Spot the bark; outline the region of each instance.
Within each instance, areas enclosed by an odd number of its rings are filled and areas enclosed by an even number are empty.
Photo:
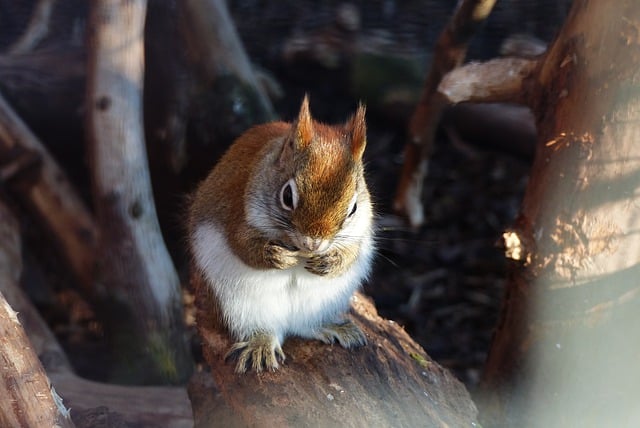
[[[8,427],[20,426],[29,427],[51,426],[68,427],[73,427],[69,412],[56,391],[51,385],[43,368],[36,354],[31,350],[28,338],[18,320],[17,315],[0,292],[0,361],[2,365],[2,382],[0,382],[0,393],[3,398],[0,402],[0,425]]]
[[[408,139],[404,151],[404,162],[394,201],[394,209],[407,218],[413,227],[419,227],[424,221],[424,217],[421,199],[423,182],[427,172],[429,157],[432,151],[435,134],[445,103],[437,92],[438,85],[446,73],[459,66],[465,58],[468,43],[478,27],[486,20],[496,0],[461,0],[453,16],[436,42],[432,63],[425,81],[420,99],[410,120],[408,131]]]
[[[354,350],[291,338],[285,342],[283,349],[287,356],[286,362],[275,372],[239,375],[234,372],[234,364],[224,362],[224,356],[231,344],[228,336],[215,328],[207,286],[196,276],[193,280],[198,306],[197,321],[200,334],[204,341],[203,352],[219,391],[201,379],[190,387],[196,427],[221,426],[390,426],[474,426],[477,411],[463,385],[453,376],[428,357],[424,351],[397,324],[379,317],[372,303],[360,293],[355,296],[352,317],[366,335],[369,342],[367,346]],[[214,415],[210,409],[220,407],[220,395],[227,405]]]
[[[9,180],[9,187],[14,195],[21,200],[52,238],[61,254],[85,292],[90,295],[93,290],[95,254],[97,231],[93,218],[69,182],[65,174],[44,147],[4,99],[0,95],[0,168],[4,163],[3,181]],[[28,168],[38,163],[37,167]]]
[[[637,282],[640,260],[637,233],[640,228],[638,209],[640,202],[640,114],[640,2],[629,0],[614,2],[575,0],[568,18],[531,81],[530,101],[537,118],[539,137],[536,157],[519,218],[513,228],[505,233],[507,256],[513,260],[501,316],[484,372],[483,419],[491,426],[636,426],[640,420],[636,399],[640,393],[640,372],[637,367],[640,342],[635,334],[625,333],[640,321],[640,289]]]
[[[33,427],[48,426],[73,427],[69,412],[52,386],[25,333],[16,313],[5,299],[4,290],[0,290],[0,365],[2,369],[2,378],[0,385],[0,425],[8,427]],[[18,223],[4,204],[0,200],[0,282],[2,289],[17,286],[21,270],[21,246]]]
[[[90,41],[87,106],[94,202],[101,232],[99,251],[99,279],[109,305],[103,311],[118,360],[113,376],[125,382],[179,382],[189,375],[191,362],[183,335],[181,298],[177,274],[165,246],[159,227],[152,195],[142,126],[143,34],[147,1],[102,0],[93,2],[89,26],[92,30]]]

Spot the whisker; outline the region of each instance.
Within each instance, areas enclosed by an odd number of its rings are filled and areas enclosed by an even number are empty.
[[[401,266],[392,259],[384,254],[380,252],[376,252],[375,256],[376,258],[380,258],[386,261],[394,268],[399,269],[400,267]]]
[[[438,243],[438,240],[432,239],[407,238],[397,237],[390,237],[374,236],[374,240],[378,242],[378,241],[383,242],[403,242],[410,243],[418,245],[434,245]]]

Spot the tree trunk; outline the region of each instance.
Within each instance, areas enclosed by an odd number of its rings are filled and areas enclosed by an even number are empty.
[[[177,274],[165,246],[159,227],[152,195],[142,125],[143,33],[147,1],[95,0],[92,4],[89,26],[92,30],[89,45],[88,88],[87,106],[94,202],[101,232],[99,250],[99,279],[109,303],[104,312],[111,332],[112,345],[119,363],[113,376],[124,382],[160,382],[185,380],[190,371],[191,363],[183,335],[181,298]]]
[[[227,335],[216,329],[211,310],[210,291],[197,274],[193,277],[198,307],[197,319],[199,331],[204,342],[203,352],[219,390],[201,379],[188,389],[193,406],[196,427],[233,426],[295,427],[300,426],[342,426],[346,427],[383,426],[413,427],[417,426],[450,427],[475,426],[476,409],[465,388],[457,379],[431,359],[396,323],[379,318],[372,303],[360,293],[353,300],[353,318],[368,338],[368,346],[352,350],[308,340],[288,339],[283,346],[288,359],[277,371],[258,374],[250,373],[239,375],[234,372],[234,364],[225,362],[224,357],[232,343]],[[220,406],[220,396],[227,406]],[[211,409],[220,409],[215,414]]]
[[[501,316],[484,373],[484,419],[492,426],[637,426],[640,422],[637,398],[640,394],[640,371],[636,360],[640,350],[640,338],[632,330],[640,321],[640,248],[637,235],[640,225],[640,5],[636,0],[606,1],[575,0],[570,14],[561,31],[529,83],[530,102],[537,116],[539,136],[536,158],[520,215],[513,229],[505,234],[509,257],[514,258]]]

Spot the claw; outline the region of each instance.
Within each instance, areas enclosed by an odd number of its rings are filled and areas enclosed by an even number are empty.
[[[321,276],[332,276],[342,271],[345,265],[345,259],[337,249],[313,256],[306,261],[304,268],[309,272]]]
[[[365,336],[358,326],[349,320],[342,323],[329,324],[320,329],[316,337],[323,342],[331,345],[337,341],[341,346],[347,349],[366,345],[367,341]]]
[[[237,342],[231,347],[225,356],[225,361],[237,357],[235,372],[239,374],[245,373],[249,367],[254,371],[258,373],[265,370],[275,371],[279,366],[278,361],[284,362],[285,356],[276,337],[267,333],[261,332],[253,334],[247,341]]]

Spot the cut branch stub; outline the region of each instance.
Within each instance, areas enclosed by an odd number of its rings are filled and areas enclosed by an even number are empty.
[[[526,82],[532,75],[538,65],[536,60],[516,58],[500,58],[481,63],[471,63],[453,70],[444,76],[438,88],[438,92],[443,95],[448,103],[453,104],[464,102],[510,102],[524,104],[528,103],[528,94],[526,90]]]

